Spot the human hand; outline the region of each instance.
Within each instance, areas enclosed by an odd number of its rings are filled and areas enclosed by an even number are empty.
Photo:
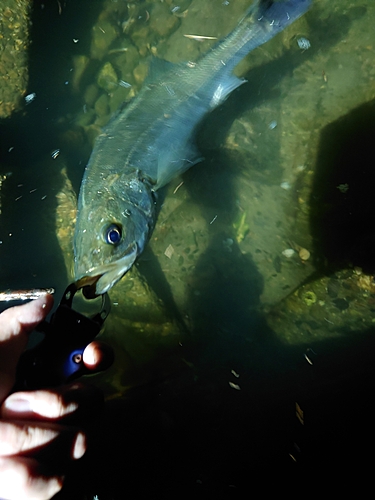
[[[53,304],[53,296],[47,295],[39,299],[20,306],[10,308],[0,313],[0,498],[10,500],[22,498],[24,500],[32,499],[39,500],[49,499],[62,488],[64,472],[71,463],[82,457],[86,450],[86,435],[82,423],[91,415],[95,415],[102,403],[102,397],[96,389],[76,382],[56,389],[14,393],[8,396],[14,384],[18,359],[26,347],[28,335],[48,314]],[[93,372],[106,368],[112,356],[108,354],[108,348],[95,340],[83,352],[83,360],[86,367]]]

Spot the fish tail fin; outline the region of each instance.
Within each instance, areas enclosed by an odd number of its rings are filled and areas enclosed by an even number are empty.
[[[222,49],[223,56],[223,60],[229,61],[227,67],[228,71],[232,71],[239,61],[243,58],[250,52],[259,46],[265,43],[304,14],[310,6],[312,0],[288,0],[276,2],[272,0],[256,0],[249,9],[239,24],[219,45]]]
[[[267,21],[279,31],[283,30],[286,27],[300,17],[307,11],[311,4],[312,0],[290,0],[274,2],[274,0],[256,0],[249,10],[247,15],[254,16],[254,13],[259,22]]]

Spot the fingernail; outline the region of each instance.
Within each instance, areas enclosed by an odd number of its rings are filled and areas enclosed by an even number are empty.
[[[86,436],[82,433],[78,433],[74,444],[73,453],[73,458],[75,459],[79,459],[85,454],[86,450]]]
[[[16,396],[14,397],[10,396],[5,400],[4,404],[6,408],[12,411],[17,412],[27,412],[31,411],[31,405],[29,400],[25,398],[21,398]]]
[[[97,356],[96,349],[90,346],[89,348],[85,349],[84,353],[83,354],[83,360],[85,364],[92,365],[96,365],[97,361]]]

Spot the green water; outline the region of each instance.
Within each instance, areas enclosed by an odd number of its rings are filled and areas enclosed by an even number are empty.
[[[103,376],[93,379],[110,397],[92,453],[75,480],[76,497],[123,498],[128,491],[137,497],[174,498],[185,493],[203,498],[230,497],[258,482],[258,472],[282,472],[288,482],[308,471],[319,484],[334,461],[342,473],[364,460],[365,448],[373,445],[373,317],[374,309],[373,210],[374,158],[375,40],[373,30],[375,7],[371,1],[319,0],[305,16],[265,46],[250,54],[237,70],[248,81],[202,124],[197,141],[205,160],[169,186],[153,237],[135,272],[129,275],[110,293],[113,304],[103,337],[116,348],[116,365]],[[1,174],[11,172],[2,187],[0,288],[55,287],[57,299],[71,279],[65,265],[71,261],[69,230],[56,237],[56,210],[68,229],[72,222],[58,206],[56,195],[64,190],[63,166],[76,192],[96,134],[123,100],[128,100],[141,87],[151,53],[175,62],[195,59],[215,41],[186,38],[185,34],[220,38],[234,26],[249,3],[200,0],[181,2],[103,2],[78,0],[58,3],[34,2],[29,91],[37,93],[34,101],[0,125]],[[296,417],[296,402],[304,413]],[[299,47],[305,38],[311,47]]]

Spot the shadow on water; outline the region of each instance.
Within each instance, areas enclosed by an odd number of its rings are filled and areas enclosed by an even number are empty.
[[[197,370],[194,379],[189,371],[176,380],[170,379],[161,384],[143,387],[128,395],[127,399],[108,402],[94,445],[72,482],[70,499],[81,498],[80,486],[104,500],[123,498],[124,493],[155,498],[171,499],[188,493],[197,498],[243,498],[242,493],[260,485],[264,491],[287,491],[303,478],[313,480],[314,486],[333,485],[340,491],[343,474],[349,474],[345,484],[358,481],[354,472],[367,463],[368,451],[374,443],[373,420],[375,416],[373,401],[368,395],[375,383],[373,353],[375,349],[374,330],[365,333],[311,345],[315,352],[313,366],[305,362],[301,348],[278,345],[273,355],[283,360],[284,369],[267,372],[239,372],[239,379],[227,372],[226,377],[213,370],[209,363]],[[277,477],[277,484],[265,482],[264,475]],[[231,380],[241,388],[237,391],[227,383]],[[366,485],[373,479],[369,477],[360,479]]]
[[[350,266],[359,266],[367,273],[375,273],[375,262],[373,257],[375,210],[373,200],[373,188],[375,177],[375,163],[373,151],[373,139],[375,132],[375,100],[363,105],[325,127],[321,133],[313,186],[310,202],[311,211],[310,218],[310,226],[314,241],[314,254],[318,256],[315,263],[318,271],[323,274]],[[322,28],[312,20],[312,25],[317,31],[324,31],[325,36],[316,40],[317,50],[327,49],[343,38],[353,22],[367,14],[366,6],[356,6],[348,9],[345,14],[338,17],[332,14],[325,22],[326,26]],[[315,22],[321,22],[315,17]]]
[[[239,178],[245,183],[247,178],[268,183],[279,183],[283,173],[278,161],[270,167],[270,159],[279,157],[279,143],[267,134],[254,134],[257,141],[253,153],[249,152],[246,164],[233,161],[236,156],[222,147],[234,121],[240,118],[244,113],[256,108],[264,102],[274,103],[275,107],[279,107],[281,98],[280,85],[281,80],[291,73],[304,61],[306,56],[298,48],[289,51],[276,60],[252,69],[246,76],[247,82],[231,94],[225,103],[210,114],[198,128],[198,146],[206,160],[189,170],[184,176],[184,183],[194,201],[201,209],[203,216],[207,221],[214,220],[214,225],[210,228],[211,240],[206,251],[200,258],[190,278],[187,304],[194,333],[206,339],[212,335],[217,337],[218,332],[230,333],[232,338],[249,338],[249,332],[256,332],[265,338],[267,329],[261,316],[257,311],[260,304],[259,298],[263,291],[263,277],[259,272],[250,255],[242,254],[237,243],[234,227],[234,220],[238,213],[237,195],[235,185]]]
[[[217,331],[217,323],[231,331],[245,332],[249,330],[257,315],[254,311],[259,304],[259,297],[263,290],[262,280],[250,256],[241,255],[236,242],[233,226],[234,218],[238,212],[235,180],[242,176],[269,184],[278,184],[282,181],[283,171],[277,159],[280,155],[279,149],[280,145],[275,137],[265,133],[254,134],[254,152],[249,147],[246,152],[246,164],[235,162],[236,156],[233,152],[229,153],[222,147],[234,121],[239,119],[246,113],[266,102],[278,109],[282,96],[280,83],[283,79],[293,74],[306,57],[313,58],[317,52],[335,45],[349,29],[353,21],[366,14],[366,9],[349,9],[347,14],[330,17],[319,24],[319,29],[330,35],[313,42],[312,47],[307,54],[299,49],[294,39],[290,49],[280,57],[270,62],[254,68],[245,76],[247,82],[230,95],[226,102],[207,116],[198,129],[197,140],[199,149],[205,158],[204,162],[190,170],[184,176],[185,186],[207,220],[217,217],[211,243],[196,267],[192,280],[204,285],[205,291],[202,296],[194,296],[194,290],[190,293],[188,301],[193,323],[200,332]],[[312,32],[316,29],[317,18],[306,16]],[[233,241],[233,247],[225,249],[222,244],[229,240]]]
[[[239,177],[244,175],[253,180],[261,178],[263,182],[279,183],[283,172],[278,162],[271,168],[269,160],[271,148],[273,158],[277,158],[279,153],[279,145],[276,140],[265,135],[257,137],[256,153],[249,152],[246,165],[233,161],[234,156],[221,147],[234,121],[244,113],[258,106],[262,103],[275,101],[277,107],[281,99],[279,87],[280,81],[297,67],[306,58],[297,47],[294,51],[289,51],[278,59],[253,69],[245,78],[251,83],[246,83],[229,96],[226,102],[207,116],[197,129],[196,134],[198,148],[205,159],[183,175],[184,184],[194,203],[199,206],[205,220],[215,222],[209,232],[213,237],[190,277],[190,281],[199,284],[198,288],[203,286],[205,290],[201,296],[194,296],[194,291],[189,292],[186,306],[194,330],[209,332],[215,331],[224,311],[227,311],[225,324],[221,324],[221,328],[247,330],[246,325],[251,323],[250,312],[242,310],[244,306],[253,310],[259,305],[259,297],[263,291],[262,280],[250,256],[242,255],[237,244],[233,224],[238,212],[237,194],[234,186]],[[139,261],[139,270],[145,275],[157,294],[169,308],[175,310],[171,292],[160,271],[160,264]]]
[[[375,125],[375,100],[363,105],[326,127],[321,134],[317,166],[311,198],[311,226],[315,244],[315,254],[321,256],[318,264],[322,272],[350,266],[358,266],[370,275],[375,273],[374,249],[375,243],[375,207],[374,200],[375,170],[374,147]]]

